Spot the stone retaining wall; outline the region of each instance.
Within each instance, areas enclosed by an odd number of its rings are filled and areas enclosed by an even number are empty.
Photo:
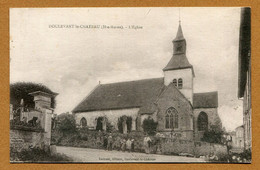
[[[48,146],[49,141],[48,140],[46,137],[46,133],[41,131],[33,131],[23,130],[11,129],[10,132],[10,148],[12,151],[19,152],[22,150],[32,148],[38,147],[43,148],[44,146]]]
[[[225,145],[210,143],[198,141],[182,140],[176,138],[154,137],[149,137],[152,139],[150,152],[155,154],[178,155],[187,155],[199,157],[213,154],[219,156],[227,154],[227,149]],[[53,133],[52,144],[66,146],[82,147],[98,149],[104,149],[104,136],[108,134],[102,132],[90,131],[86,131],[82,130],[72,135],[63,136],[61,135],[59,136],[55,133]],[[113,138],[113,150],[120,150],[120,142],[122,138],[128,139],[126,138],[134,139],[134,152],[144,152],[144,148],[143,144],[144,136],[142,132],[131,132],[130,134],[112,133],[111,134]],[[58,138],[55,141],[54,138]]]

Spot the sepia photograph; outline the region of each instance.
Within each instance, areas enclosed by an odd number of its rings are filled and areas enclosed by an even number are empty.
[[[10,8],[10,134],[10,163],[210,163],[251,164],[252,139],[251,114],[251,7],[113,7],[82,8]]]

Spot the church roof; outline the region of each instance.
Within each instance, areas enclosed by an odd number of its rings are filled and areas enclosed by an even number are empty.
[[[128,108],[140,108],[139,113],[149,113],[153,112],[153,104],[159,95],[165,87],[163,78],[155,78],[151,79],[148,79],[133,81],[105,84],[98,85],[95,90],[81,102],[72,112],[76,113],[79,112],[91,111],[104,110],[121,109]]]
[[[217,108],[218,106],[218,92],[209,92],[205,93],[194,93],[193,96],[193,107],[196,108]]]
[[[188,68],[192,68],[193,71],[193,67],[189,62],[185,54],[178,54],[176,55],[177,54],[173,55],[171,59],[163,70],[164,71],[170,70],[183,69]]]
[[[72,112],[74,113],[91,111],[106,110],[122,109],[133,108],[140,108],[139,111],[140,114],[149,113],[153,113],[155,110],[155,106],[154,104],[160,95],[166,87],[164,84],[164,78],[154,78],[152,79],[146,79],[134,81],[123,82],[107,84],[101,84],[96,87],[85,99],[74,108]],[[193,108],[214,108],[218,107],[218,92],[208,92],[206,93],[194,93],[193,98]]]

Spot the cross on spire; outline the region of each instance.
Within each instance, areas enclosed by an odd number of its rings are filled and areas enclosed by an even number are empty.
[[[180,7],[179,10],[179,24],[181,24],[180,13]]]

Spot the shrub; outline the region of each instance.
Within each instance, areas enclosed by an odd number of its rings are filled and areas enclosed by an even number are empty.
[[[143,121],[143,126],[144,132],[148,133],[148,135],[155,135],[157,127],[157,124],[159,123],[155,122],[152,118],[148,118]]]
[[[57,119],[58,119],[58,121],[57,130],[61,132],[63,135],[72,134],[76,132],[76,122],[74,116],[68,113],[64,113],[60,115],[59,115]]]
[[[27,150],[23,150],[20,152],[14,152],[11,148],[10,155],[10,160],[16,162],[22,161],[27,162],[63,162],[72,161],[72,159],[71,159],[65,155],[61,154],[59,154],[51,155],[50,152],[45,151],[42,149],[36,148],[32,148],[34,149]]]
[[[213,143],[217,143],[222,144],[222,137],[224,133],[222,129],[212,126],[211,126],[210,130],[205,132],[202,139],[201,140],[206,142]]]

